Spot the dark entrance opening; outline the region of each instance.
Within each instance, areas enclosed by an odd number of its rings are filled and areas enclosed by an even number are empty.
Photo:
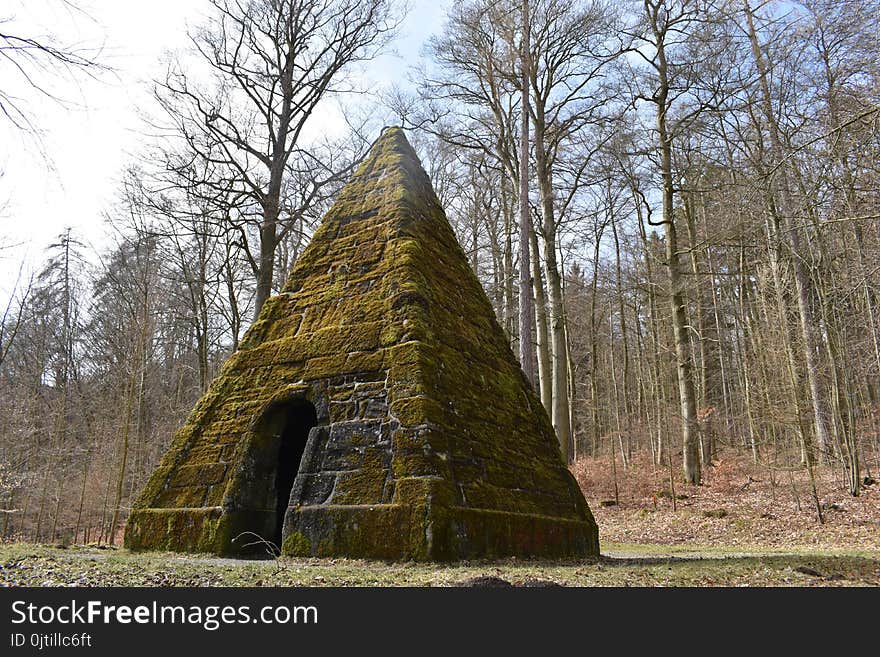
[[[274,486],[276,494],[274,535],[272,541],[280,548],[282,541],[282,532],[284,519],[293,486],[307,442],[310,430],[317,424],[316,410],[312,403],[304,399],[297,399],[286,403],[275,411],[281,416],[280,440]]]

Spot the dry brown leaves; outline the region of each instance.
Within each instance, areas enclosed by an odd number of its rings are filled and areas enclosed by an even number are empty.
[[[849,495],[838,472],[828,466],[816,470],[818,494],[823,507],[824,525],[818,522],[806,471],[771,470],[753,465],[747,457],[731,455],[719,459],[704,470],[704,485],[698,486],[684,485],[676,468],[674,485],[677,498],[674,512],[670,492],[669,469],[651,464],[650,456],[638,456],[625,468],[618,458],[616,469],[619,504],[605,507],[614,499],[614,475],[609,458],[581,459],[573,465],[572,470],[583,490],[599,525],[601,541],[626,543],[691,544],[697,546],[740,546],[839,548],[880,552],[880,483],[864,487],[859,497]]]

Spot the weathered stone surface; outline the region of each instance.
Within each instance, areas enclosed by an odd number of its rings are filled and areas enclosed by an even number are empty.
[[[126,528],[126,547],[236,554],[246,535],[273,536],[278,522],[276,479],[283,422],[295,405],[310,402],[316,424],[302,439],[298,468],[284,515],[282,551],[287,554],[442,560],[513,555],[562,557],[599,555],[597,527],[576,483],[561,460],[550,420],[524,377],[476,277],[470,269],[423,170],[400,129],[386,129],[326,217],[295,266],[281,294],[271,298],[180,431],[136,503]]]

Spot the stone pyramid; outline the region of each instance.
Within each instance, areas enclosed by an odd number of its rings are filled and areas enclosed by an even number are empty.
[[[427,560],[507,556],[581,557],[599,555],[597,526],[576,482],[562,462],[550,420],[524,376],[476,276],[472,272],[413,149],[399,128],[386,128],[340,195],[296,264],[282,292],[268,300],[259,317],[178,433],[133,508],[125,532],[126,548],[242,554],[264,540],[280,545],[284,554]]]

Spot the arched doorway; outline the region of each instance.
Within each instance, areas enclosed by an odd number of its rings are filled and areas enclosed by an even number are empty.
[[[284,518],[302,459],[307,447],[310,431],[318,424],[315,404],[303,397],[293,397],[274,402],[258,417],[248,438],[245,454],[229,486],[224,505],[230,518],[231,551],[239,556],[260,557],[276,556],[280,553]]]
[[[317,424],[315,405],[304,399],[298,399],[282,404],[278,411],[283,416],[279,433],[279,446],[276,467],[274,489],[276,493],[274,544],[280,547],[282,540],[282,531],[285,513],[289,503],[290,496],[306,446],[310,430]]]

